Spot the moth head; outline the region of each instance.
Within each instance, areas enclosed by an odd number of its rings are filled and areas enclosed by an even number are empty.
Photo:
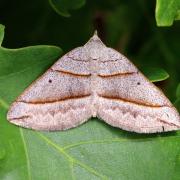
[[[104,50],[106,47],[99,37],[98,38],[97,31],[95,31],[94,34],[84,46],[85,50],[86,48],[87,53],[92,60],[97,60],[101,58],[103,54]]]

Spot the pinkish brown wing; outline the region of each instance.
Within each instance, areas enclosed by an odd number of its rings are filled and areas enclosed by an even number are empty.
[[[176,130],[180,129],[180,118],[179,114],[170,102],[165,96],[158,88],[145,78],[131,62],[126,58],[119,53],[112,49],[107,48],[107,51],[110,52],[111,56],[116,58],[111,59],[109,54],[109,61],[104,62],[102,59],[101,66],[104,67],[99,74],[99,83],[101,88],[98,94],[99,97],[98,116],[110,125],[121,128],[125,130],[132,131],[140,133],[152,133],[159,132]],[[112,70],[108,69],[112,66]]]
[[[90,88],[90,74],[88,70],[88,61],[83,61],[81,55],[82,48],[77,48],[64,56],[59,60],[43,75],[30,86],[24,92],[12,105],[8,113],[7,118],[10,122],[23,127],[39,130],[46,130],[50,131],[57,130],[63,130],[71,128],[83,123],[88,120],[91,116],[91,107],[90,103],[91,99]]]

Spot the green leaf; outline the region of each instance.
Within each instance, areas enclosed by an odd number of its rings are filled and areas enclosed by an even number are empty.
[[[168,133],[152,135],[148,134],[144,135],[127,132],[121,130],[110,126],[97,119],[92,119],[83,125],[73,129],[61,132],[39,132],[21,128],[10,124],[6,119],[6,115],[9,105],[23,90],[58,58],[61,52],[59,48],[48,46],[36,46],[13,50],[0,47],[0,133],[0,180],[8,179],[19,180],[29,179],[36,180],[41,179],[45,180],[52,179],[61,179],[66,180],[81,179],[85,180],[108,179],[138,180],[151,179],[178,179],[180,175],[180,133]]]
[[[158,26],[170,26],[172,25],[174,20],[180,20],[180,0],[156,0],[156,21]]]
[[[4,29],[5,27],[4,26],[0,24],[0,46],[1,46],[4,36]]]
[[[169,74],[164,70],[160,68],[145,68],[141,70],[143,71],[143,72],[148,79],[152,82],[156,82],[166,80],[169,76]]]
[[[86,0],[49,0],[49,2],[53,9],[59,14],[65,17],[70,17],[70,15],[69,10],[74,9],[78,9],[80,8],[85,4]]]
[[[177,99],[180,98],[180,83],[179,83],[176,91],[176,95]]]
[[[0,137],[0,179],[28,179],[29,170],[27,170],[27,166],[28,162],[26,149],[25,144],[27,140],[23,140],[23,130],[17,127],[11,125],[7,122],[6,117],[6,113],[10,102],[16,98],[16,96],[20,94],[24,88],[25,88],[46,69],[59,57],[62,52],[60,48],[53,46],[34,46],[30,47],[16,49],[7,49],[0,46],[0,132],[1,130]],[[1,38],[4,33],[4,28],[0,28],[0,32]]]
[[[5,154],[6,156],[6,151],[5,150],[2,146],[1,144],[0,148],[1,146],[0,153],[0,162],[3,158],[4,160]]]

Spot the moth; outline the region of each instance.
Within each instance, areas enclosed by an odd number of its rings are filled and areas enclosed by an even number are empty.
[[[77,126],[85,122],[92,117],[97,117],[112,126],[120,128],[124,130],[140,133],[152,133],[176,130],[180,129],[180,115],[163,93],[142,74],[128,59],[114,49],[105,46],[96,33],[95,33],[85,45],[74,49],[63,56],[39,78],[28,87],[16,100],[11,106],[6,117],[12,123],[27,128],[38,130],[52,131],[69,129]]]

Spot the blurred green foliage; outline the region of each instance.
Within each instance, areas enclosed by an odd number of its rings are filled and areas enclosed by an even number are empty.
[[[71,14],[71,16],[67,18],[62,16],[55,12],[48,1],[41,0],[35,1],[29,1],[15,0],[10,3],[5,0],[0,0],[0,23],[6,25],[6,36],[3,44],[5,47],[14,48],[40,44],[47,44],[56,45],[62,48],[65,53],[75,47],[82,45],[86,42],[93,33],[94,29],[97,29],[99,35],[106,44],[118,50],[132,60],[135,65],[142,70],[146,71],[146,68],[160,68],[165,70],[171,76],[164,82],[159,84],[164,90],[170,99],[174,102],[176,99],[175,94],[176,88],[180,80],[180,67],[179,62],[180,50],[179,52],[180,45],[179,41],[180,35],[180,23],[176,20],[173,26],[169,27],[158,28],[156,24],[155,15],[155,10],[156,2],[154,1],[134,0],[136,1],[124,0],[103,0],[91,1],[75,0],[71,1],[59,0],[51,0],[60,12],[62,7],[62,13]],[[167,18],[170,17],[165,6],[169,4],[167,0],[166,3],[158,2],[160,7],[160,16],[162,12],[167,13]],[[169,6],[171,9],[177,6],[173,5],[173,7]],[[162,16],[165,20],[166,16],[162,15]]]
[[[156,83],[175,104],[180,110],[180,45],[179,41],[180,37],[180,22],[174,20],[179,18],[179,0],[166,1],[160,0],[154,1],[134,0],[98,0],[94,1],[88,0],[44,0],[32,1],[15,0],[10,2],[6,0],[0,0],[0,24],[4,24],[6,28],[5,39],[3,31],[4,26],[0,26],[0,45],[3,40],[3,45],[0,49],[0,148],[0,179],[50,179],[58,177],[63,180],[76,178],[81,179],[176,179],[180,177],[179,171],[180,163],[179,132],[160,135],[139,135],[123,131],[104,124],[99,121],[93,120],[80,127],[64,132],[44,133],[32,131],[16,127],[7,122],[6,115],[9,104],[22,92],[24,88],[40,75],[61,55],[61,48],[65,53],[74,48],[83,45],[90,37],[96,28],[102,40],[108,45],[116,49],[125,55],[142,71],[148,76],[151,81],[166,81]],[[49,46],[42,46],[42,44],[54,45],[59,47]],[[159,27],[158,26],[171,26],[174,21],[173,27]],[[3,47],[11,48],[7,49]]]
[[[49,0],[49,2],[53,9],[59,14],[63,16],[68,17],[70,16],[69,10],[73,9],[77,9],[81,7],[85,4],[86,1],[84,0]]]

